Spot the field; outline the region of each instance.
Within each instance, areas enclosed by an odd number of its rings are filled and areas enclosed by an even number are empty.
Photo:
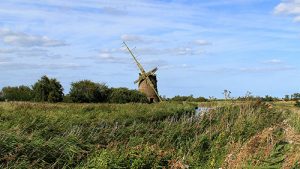
[[[0,168],[222,168],[299,168],[300,154],[300,109],[293,106],[293,103],[279,102],[271,104],[256,102],[209,102],[200,105],[213,108],[196,116],[195,107],[200,103],[176,103],[166,102],[158,104],[58,104],[41,103],[9,102],[0,104]]]

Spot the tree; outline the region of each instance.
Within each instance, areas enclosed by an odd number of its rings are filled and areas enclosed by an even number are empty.
[[[170,100],[175,101],[189,101],[194,98],[193,97],[192,95],[188,96],[182,96],[178,95],[176,96],[175,96]]]
[[[198,102],[205,102],[209,100],[203,97],[194,98],[194,97],[193,95],[187,96],[180,96],[178,95],[174,97],[170,100],[175,101],[183,101]]]
[[[265,101],[270,102],[280,100],[278,98],[267,95],[263,98],[260,99],[263,101]]]
[[[130,90],[126,88],[112,88],[111,91],[109,98],[109,102],[114,103],[128,103],[132,102],[141,103],[147,103],[148,101],[146,95],[136,90]]]
[[[293,104],[295,105],[293,106],[300,107],[300,103],[299,100],[296,100],[295,104]]]
[[[253,92],[247,91],[245,95],[245,98],[249,98],[252,97],[252,93]]]
[[[294,93],[293,95],[292,93],[291,99],[294,100],[299,100],[300,98],[300,93]]]
[[[69,94],[68,94],[64,96],[63,101],[65,103],[72,103],[73,102]]]
[[[227,90],[226,88],[222,94],[224,94],[224,96],[225,100],[230,99],[230,97],[231,91]]]
[[[63,99],[64,94],[63,93],[63,88],[59,81],[58,81],[55,79],[50,79],[46,76],[44,76],[33,85],[34,100],[36,101],[47,102],[61,102]]]
[[[83,80],[81,81],[72,83],[71,85],[70,94],[69,92],[70,97],[73,102],[86,103],[93,103],[106,102],[108,99],[109,94],[110,90],[109,89],[105,84],[95,83],[91,81],[87,80]]]
[[[289,95],[285,95],[284,99],[285,101],[289,101],[290,100],[290,96]]]
[[[0,90],[0,101],[4,101],[5,100],[3,94],[2,90],[1,92]]]
[[[209,100],[204,97],[199,97],[194,99],[196,100],[194,101],[201,102],[207,102]]]
[[[2,88],[2,97],[4,100],[13,101],[28,101],[32,100],[33,96],[32,89],[29,87],[25,86],[11,87],[10,86]]]

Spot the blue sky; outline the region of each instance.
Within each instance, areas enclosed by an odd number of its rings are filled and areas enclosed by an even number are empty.
[[[176,95],[212,96],[221,97],[224,89],[230,90],[233,96],[243,95],[249,90],[255,95],[271,95],[280,97],[300,91],[300,70],[298,66],[300,62],[300,0],[132,0],[128,1],[118,0],[78,0],[74,1],[60,0],[9,0],[0,2],[0,87],[6,86],[31,85],[43,75],[57,78],[68,92],[71,82],[87,79],[97,82],[103,82],[112,87],[127,87],[133,89],[138,87],[132,82],[138,78],[138,70],[132,59],[122,44],[122,40],[127,42],[147,70],[158,66],[158,85],[160,94],[169,97]]]

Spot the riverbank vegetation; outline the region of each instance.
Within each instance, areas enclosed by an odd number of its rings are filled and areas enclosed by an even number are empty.
[[[283,167],[298,168],[300,158],[298,154],[299,146],[299,119],[294,110],[275,105],[271,106],[262,102],[226,103],[205,103],[213,109],[196,115],[194,103],[165,102],[158,104],[70,104],[30,103],[17,102],[13,103],[0,103],[0,168],[120,168],[215,168],[222,167],[226,168],[251,167],[279,168]]]

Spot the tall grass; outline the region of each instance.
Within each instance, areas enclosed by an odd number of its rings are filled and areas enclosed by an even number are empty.
[[[179,118],[181,115],[193,113],[193,109],[190,105],[176,104],[156,104],[152,105],[142,104],[126,104],[122,105],[114,104],[60,104],[26,103],[0,103],[0,167],[25,168],[51,168],[60,168],[65,167],[72,168],[81,162],[92,152],[100,148],[105,148],[114,141],[123,141],[128,140],[133,131],[129,129],[137,124],[152,123],[162,121],[170,116]]]
[[[146,168],[180,167],[203,168],[213,168],[221,166],[232,142],[244,142],[259,131],[283,121],[283,116],[281,112],[260,104],[251,103],[235,105],[233,104],[223,105],[202,116],[194,116],[194,106],[188,104],[168,103],[148,105],[144,104],[127,104],[123,105],[113,104],[66,104],[0,103],[0,167],[21,168]]]
[[[296,108],[292,109],[292,110],[289,117],[289,122],[291,125],[296,131],[296,132],[300,133],[300,110],[299,108]]]

